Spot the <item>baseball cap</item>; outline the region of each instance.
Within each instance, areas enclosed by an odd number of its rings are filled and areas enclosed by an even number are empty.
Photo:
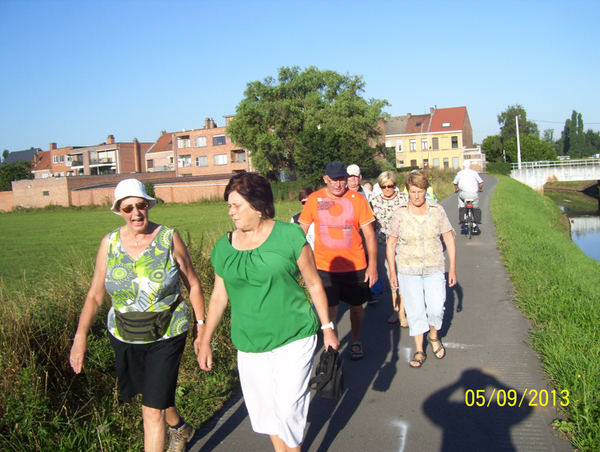
[[[343,162],[335,161],[337,162],[331,162],[326,165],[325,175],[331,178],[335,178],[343,176],[345,177],[349,176],[346,170],[346,167]]]
[[[353,164],[347,167],[347,172],[349,176],[360,176],[361,173],[360,170],[359,166],[355,164]]]
[[[112,205],[111,209],[115,214],[119,214],[118,203],[122,200],[128,197],[134,197],[143,198],[149,201],[149,209],[156,205],[156,199],[147,195],[144,185],[136,179],[125,179],[117,184],[114,194],[115,200]]]

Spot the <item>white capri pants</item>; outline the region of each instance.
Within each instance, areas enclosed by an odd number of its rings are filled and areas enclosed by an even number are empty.
[[[441,329],[444,312],[444,306],[446,298],[446,282],[444,272],[427,275],[410,275],[398,274],[398,282],[400,290],[404,303],[408,324],[409,322],[409,336],[416,336],[430,331],[429,324],[439,331]]]
[[[308,413],[310,398],[309,382],[317,340],[317,335],[306,338],[298,340],[268,352],[258,353],[250,353],[238,351],[238,368],[243,395],[253,429],[256,433],[279,436],[291,449],[302,443]]]

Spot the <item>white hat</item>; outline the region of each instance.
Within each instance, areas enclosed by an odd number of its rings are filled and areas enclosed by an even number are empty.
[[[347,167],[347,172],[349,176],[357,176],[357,178],[361,174],[359,166],[355,164],[353,164]]]
[[[134,197],[143,198],[149,201],[149,209],[156,205],[156,199],[147,195],[144,185],[136,179],[125,179],[118,183],[115,189],[114,195],[115,199],[114,203],[112,205],[111,210],[116,214],[120,214],[118,206],[119,202],[125,198],[130,197]]]
[[[465,168],[470,168],[470,161],[466,160],[464,160],[462,165],[464,169]]]

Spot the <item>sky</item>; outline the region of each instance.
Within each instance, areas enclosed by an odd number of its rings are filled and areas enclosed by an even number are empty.
[[[163,130],[169,132],[202,128],[208,116],[223,126],[225,116],[234,114],[248,83],[277,76],[279,67],[317,68],[363,78],[365,99],[386,99],[390,105],[383,110],[393,116],[428,113],[430,108],[467,107],[476,144],[500,132],[496,116],[512,105],[521,104],[540,130],[553,129],[556,140],[574,109],[582,114],[585,129],[600,130],[600,29],[597,23],[600,12],[599,0],[511,0],[481,1],[325,0],[210,0],[0,0],[0,150],[18,151],[35,147],[46,151],[53,142],[59,147],[97,145],[113,134],[117,142],[155,142]]]

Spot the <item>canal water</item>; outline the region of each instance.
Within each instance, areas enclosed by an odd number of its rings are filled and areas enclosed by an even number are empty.
[[[544,194],[555,202],[566,214],[569,219],[571,226],[571,237],[574,243],[578,245],[584,252],[588,256],[593,258],[600,262],[600,205],[598,199],[579,192],[545,190]]]

